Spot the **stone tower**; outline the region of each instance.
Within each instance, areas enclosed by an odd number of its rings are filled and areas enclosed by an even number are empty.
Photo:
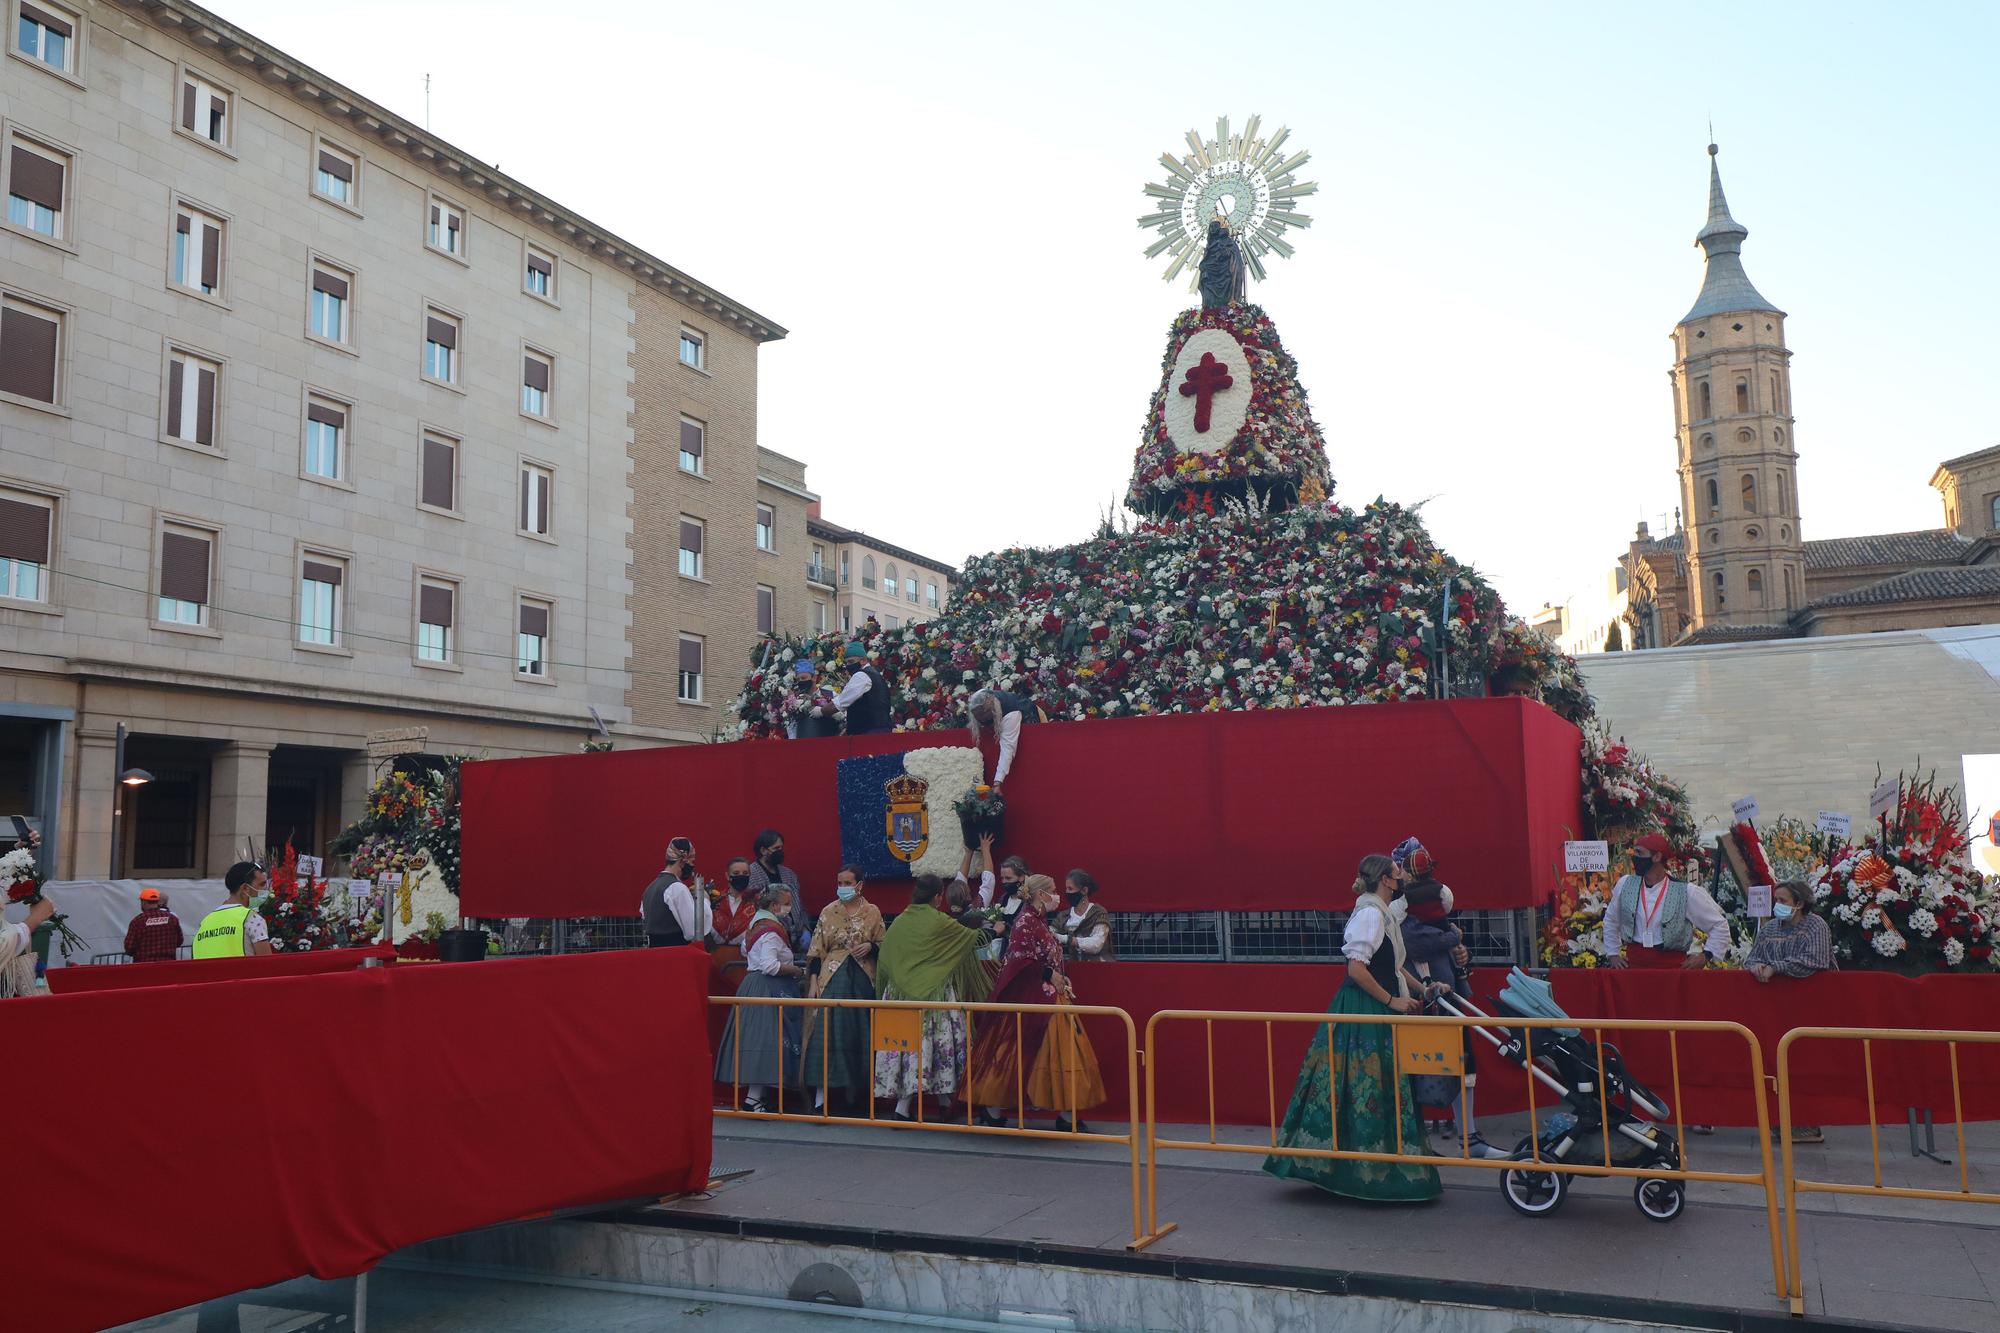
[[[1693,629],[1783,624],[1804,605],[1805,579],[1784,314],[1755,289],[1743,268],[1739,252],[1748,230],[1730,216],[1712,145],[1708,220],[1695,239],[1707,256],[1704,282],[1696,302],[1673,332],[1676,357],[1672,377]]]

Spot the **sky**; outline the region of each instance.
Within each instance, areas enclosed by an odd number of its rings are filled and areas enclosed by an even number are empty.
[[[543,0],[350,0],[337,25],[298,0],[209,0],[220,15],[413,120],[442,136],[791,330],[760,353],[759,443],[805,461],[828,518],[949,563],[1004,546],[1082,540],[1123,495],[1172,317],[1197,299],[1144,256],[1142,189],[1188,130],[1259,115],[1310,154],[1312,226],[1252,289],[1299,363],[1342,500],[1417,503],[1444,548],[1488,575],[1517,612],[1597,590],[1642,516],[1658,528],[1677,503],[1668,337],[1699,291],[1711,119],[1750,277],[1789,317],[1802,530],[1812,538],[1940,526],[1941,504],[1926,482],[1938,460],[2000,443],[1994,243],[1997,7],[1975,4],[1038,4],[666,4],[601,0],[557,24]]]

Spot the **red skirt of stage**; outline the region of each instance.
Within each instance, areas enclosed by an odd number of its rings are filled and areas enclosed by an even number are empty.
[[[1628,968],[1654,970],[1683,968],[1688,956],[1685,952],[1674,952],[1661,947],[1627,944],[1624,949],[1623,956]]]

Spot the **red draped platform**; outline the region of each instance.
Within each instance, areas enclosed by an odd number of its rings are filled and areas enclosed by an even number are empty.
[[[707,960],[699,950],[654,950],[473,964],[386,967],[343,973],[63,995],[0,1004],[0,1044],[17,1068],[6,1162],[9,1194],[26,1229],[13,1235],[6,1326],[42,1330],[96,1329],[304,1274],[327,1278],[356,1274],[406,1244],[555,1209],[702,1188],[710,1166],[709,1063],[705,1021]]]
[[[1513,698],[1255,712],[1230,712],[1038,725],[1026,728],[1009,782],[1006,849],[1058,875],[1077,865],[1093,870],[1112,911],[1345,907],[1355,864],[1414,833],[1437,853],[1464,908],[1524,908],[1547,900],[1578,819],[1580,733],[1545,708]],[[462,900],[468,913],[487,917],[634,915],[641,888],[658,872],[668,837],[691,836],[706,874],[718,875],[730,855],[747,854],[759,828],[778,827],[813,911],[830,899],[840,853],[835,765],[848,756],[966,743],[964,731],[767,741],[469,763],[462,768]],[[887,912],[905,901],[901,885],[883,882],[870,891]]]
[[[74,965],[51,969],[46,975],[50,991],[59,994],[269,977],[314,975],[355,970],[371,959],[386,960],[396,955],[388,945],[365,948],[337,949],[294,954],[279,953],[199,960],[189,959],[127,964]]]

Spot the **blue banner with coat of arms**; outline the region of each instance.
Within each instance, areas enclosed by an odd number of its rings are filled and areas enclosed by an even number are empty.
[[[841,760],[836,768],[842,863],[855,865],[866,879],[910,878],[920,860],[948,875],[955,869],[963,847],[954,803],[982,770],[977,750],[939,747]]]

